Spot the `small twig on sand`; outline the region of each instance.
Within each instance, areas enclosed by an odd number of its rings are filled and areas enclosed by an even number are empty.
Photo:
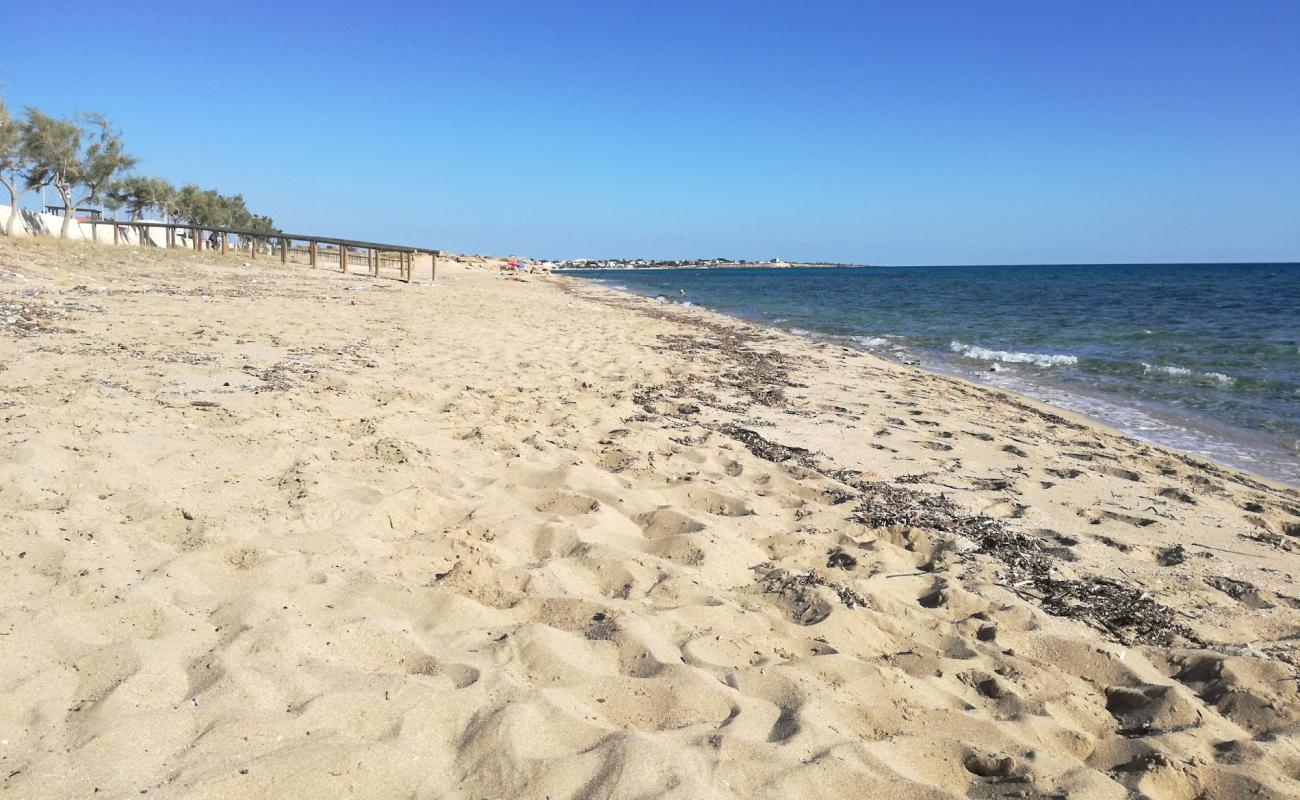
[[[1225,548],[1211,546],[1198,543],[1192,543],[1193,546],[1199,547],[1205,549],[1218,551],[1233,554],[1256,558],[1263,558],[1264,556],[1257,554],[1252,554]]]

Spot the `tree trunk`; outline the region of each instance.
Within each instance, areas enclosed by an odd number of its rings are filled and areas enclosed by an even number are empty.
[[[5,235],[10,238],[14,237],[15,223],[19,213],[17,202],[18,202],[18,194],[15,185],[9,183],[5,180],[5,185],[9,192],[11,201],[10,204],[11,210],[6,222],[5,231]]]
[[[64,208],[65,212],[60,235],[60,239],[67,239],[69,230],[73,219],[74,209],[71,196],[60,191],[60,195],[64,203]]]

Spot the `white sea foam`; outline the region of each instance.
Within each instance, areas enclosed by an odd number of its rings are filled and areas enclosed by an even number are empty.
[[[1190,376],[1192,373],[1191,369],[1174,366],[1154,365],[1143,363],[1144,373],[1161,373],[1173,376],[1180,377]]]
[[[851,340],[863,347],[881,347],[890,344],[890,337],[875,336],[877,337],[851,336]]]
[[[1029,382],[1009,371],[1004,373],[981,372],[972,376],[985,383],[1010,389],[1100,420],[1139,437],[1159,444],[1202,454],[1210,458],[1247,469],[1262,470],[1278,475],[1295,484],[1300,478],[1295,459],[1261,444],[1260,440],[1248,434],[1246,438],[1239,438],[1240,431],[1233,431],[1222,426],[1208,426],[1173,415],[1161,413],[1159,409],[1117,402],[1102,395],[1086,393],[1038,382]],[[1290,449],[1300,452],[1300,440]]]
[[[968,345],[954,340],[950,345],[951,350],[971,359],[1010,363],[1019,363],[1032,364],[1042,367],[1047,367],[1078,364],[1078,358],[1072,355],[1044,354],[1022,352],[994,350],[977,346]]]
[[[1211,372],[1199,373],[1189,368],[1171,365],[1154,365],[1143,363],[1144,374],[1158,373],[1178,378],[1205,379],[1211,380],[1224,386],[1231,386],[1236,382],[1233,377],[1217,372]]]

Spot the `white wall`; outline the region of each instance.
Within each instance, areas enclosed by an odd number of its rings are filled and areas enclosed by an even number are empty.
[[[64,218],[59,215],[20,209],[20,215],[15,224],[15,237],[26,237],[35,235],[59,237]],[[113,243],[113,230],[111,225],[102,223],[97,226],[75,220],[69,228],[68,239],[92,241]],[[140,243],[140,229],[123,225],[119,227],[120,242],[135,245]],[[161,246],[165,243],[165,229],[145,229],[145,243]],[[0,203],[0,236],[4,232],[9,220],[10,206]],[[182,231],[177,231],[178,242],[190,242],[189,233]]]

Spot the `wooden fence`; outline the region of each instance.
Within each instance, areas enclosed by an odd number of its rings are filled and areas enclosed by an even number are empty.
[[[380,273],[383,266],[397,267],[399,281],[411,282],[414,260],[423,254],[431,257],[430,280],[436,280],[438,250],[353,240],[278,232],[271,234],[255,231],[178,223],[108,220],[79,220],[79,224],[92,226],[92,238],[98,242],[98,228],[102,225],[112,226],[114,244],[120,244],[123,230],[135,230],[141,244],[153,239],[145,233],[148,229],[162,229],[164,238],[160,247],[172,248],[189,246],[199,253],[207,248],[225,254],[232,250],[231,235],[238,237],[239,241],[233,249],[255,259],[260,255],[274,257],[278,254],[281,263],[299,263],[314,267],[326,262],[345,273],[363,271],[374,277],[388,277]],[[184,238],[193,239],[189,245],[178,242]],[[189,231],[189,236],[178,235],[178,231]],[[295,246],[295,241],[306,246]]]

